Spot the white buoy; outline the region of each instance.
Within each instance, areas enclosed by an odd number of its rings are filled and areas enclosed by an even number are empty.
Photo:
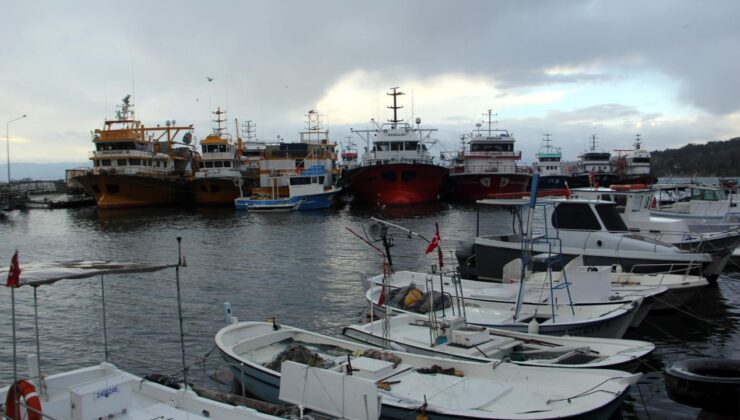
[[[232,314],[232,310],[231,306],[229,302],[224,302],[225,319],[226,325],[230,325],[233,323]]]
[[[537,318],[532,318],[532,319],[528,324],[528,333],[533,334],[539,334],[539,325],[536,319]]]

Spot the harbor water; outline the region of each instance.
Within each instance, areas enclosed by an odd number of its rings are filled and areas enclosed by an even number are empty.
[[[7,267],[14,251],[18,249],[21,268],[31,263],[83,259],[176,263],[178,256],[176,237],[182,237],[182,252],[188,265],[180,271],[184,317],[186,358],[191,382],[219,388],[208,376],[223,365],[214,347],[214,335],[225,324],[223,302],[231,302],[234,316],[242,320],[265,320],[275,316],[281,323],[336,336],[345,325],[362,321],[367,311],[362,294],[361,273],[376,274],[383,268],[380,253],[355,237],[347,227],[364,236],[373,216],[395,222],[430,238],[438,221],[446,263],[452,265],[455,242],[475,237],[477,213],[475,207],[439,205],[410,209],[341,208],[322,211],[269,214],[250,214],[227,208],[158,208],[103,211],[96,208],[14,211],[0,221],[0,258]],[[651,314],[639,329],[629,331],[626,337],[656,343],[656,351],[640,365],[644,376],[621,406],[625,418],[695,418],[700,411],[672,402],[666,395],[662,371],[673,362],[694,356],[733,357],[740,341],[740,275],[723,275],[716,287],[708,287],[682,310]],[[111,361],[138,374],[159,373],[180,375],[182,367],[174,269],[150,274],[105,277],[107,333]],[[39,328],[42,372],[49,374],[98,363],[105,358],[100,279],[69,280],[38,288]],[[25,375],[27,355],[36,352],[32,289],[22,287],[15,292],[18,342],[18,369]],[[436,262],[436,254],[424,255],[425,242],[393,229],[392,263],[397,270],[428,270]],[[9,384],[13,377],[10,289],[0,288],[0,383]],[[480,224],[490,231],[511,229],[511,216],[505,211],[482,211]]]

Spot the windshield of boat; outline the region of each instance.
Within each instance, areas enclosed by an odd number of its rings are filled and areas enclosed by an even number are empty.
[[[612,204],[596,204],[595,207],[598,214],[607,230],[613,232],[626,232],[628,230],[623,220],[617,210],[616,205]]]
[[[555,228],[562,229],[584,230],[599,231],[601,227],[590,206],[586,203],[569,203],[565,202],[557,205],[552,216],[552,224]]]

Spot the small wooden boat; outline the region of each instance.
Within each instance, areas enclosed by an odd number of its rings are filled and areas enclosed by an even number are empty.
[[[647,356],[655,347],[652,343],[641,341],[578,337],[557,337],[523,333],[499,329],[467,326],[464,322],[444,321],[434,324],[425,316],[414,314],[404,314],[391,317],[387,337],[383,337],[385,320],[381,319],[362,325],[351,325],[343,329],[343,335],[371,345],[387,347],[412,353],[438,357],[447,357],[462,360],[485,362],[500,360],[526,366],[581,368],[630,368],[636,366],[640,358]]]
[[[221,329],[215,337],[216,345],[244,388],[259,398],[269,401],[277,400],[280,390],[281,367],[292,361],[370,379],[377,384],[382,403],[381,416],[385,418],[405,419],[423,415],[433,419],[456,419],[495,418],[518,419],[569,418],[606,418],[618,408],[621,397],[640,376],[612,370],[588,369],[557,369],[518,366],[508,363],[486,363],[459,361],[383,350],[286,326],[260,322],[238,322]]]

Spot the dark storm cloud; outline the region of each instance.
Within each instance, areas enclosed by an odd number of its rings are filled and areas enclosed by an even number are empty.
[[[0,27],[0,52],[6,61],[0,70],[0,115],[14,115],[20,108],[42,121],[66,115],[79,131],[97,126],[104,115],[111,115],[115,102],[135,88],[138,109],[150,120],[177,118],[209,127],[208,112],[218,105],[228,107],[232,114],[254,119],[262,132],[293,129],[337,81],[356,70],[368,72],[368,89],[382,92],[400,80],[419,80],[452,73],[490,80],[505,94],[510,90],[550,85],[583,86],[616,83],[623,77],[654,71],[676,83],[678,106],[695,106],[710,114],[723,115],[740,110],[735,93],[740,90],[740,49],[736,46],[740,33],[734,20],[740,15],[740,2],[735,0],[703,2],[699,1],[392,1],[355,2],[321,1],[241,1],[199,2],[185,1],[127,2],[18,2],[4,6],[4,25]],[[634,103],[610,104],[614,100],[594,98],[593,108],[570,110],[566,103],[562,108],[559,117],[587,123],[590,118],[629,117]],[[369,116],[377,104],[367,104]]]
[[[715,113],[735,112],[740,105],[726,93],[739,90],[740,51],[735,44],[739,38],[733,19],[740,15],[740,1],[661,1],[648,2],[610,1],[407,1],[345,2],[341,1],[225,2],[193,2],[167,1],[138,3],[122,8],[120,3],[30,4],[14,5],[14,19],[2,34],[24,42],[13,48],[23,63],[38,63],[39,73],[53,80],[71,74],[90,75],[83,80],[100,82],[109,78],[130,78],[132,63],[144,88],[205,90],[205,75],[211,75],[234,96],[255,96],[262,105],[308,102],[322,94],[337,78],[355,69],[377,71],[391,79],[412,75],[424,77],[453,72],[492,77],[503,86],[533,86],[538,84],[608,80],[611,74],[547,75],[544,70],[557,66],[597,65],[607,68],[652,68],[678,80],[684,100]],[[41,53],[28,55],[29,48]]]

